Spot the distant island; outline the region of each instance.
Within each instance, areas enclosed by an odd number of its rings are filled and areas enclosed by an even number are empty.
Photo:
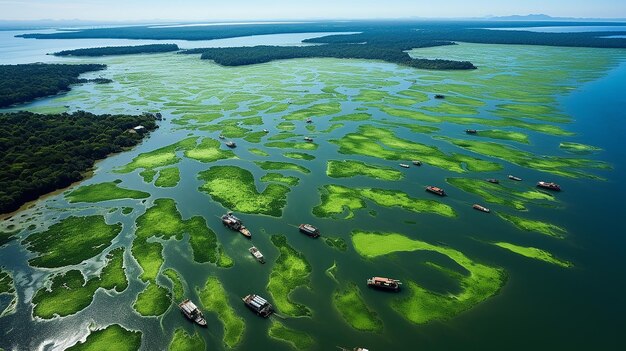
[[[76,65],[58,64],[38,64],[0,65],[0,104],[0,108],[31,101],[38,98],[54,95],[61,92],[70,90],[70,85],[79,83],[83,83],[93,81],[97,83],[104,83],[110,80],[99,78],[92,80],[78,79],[79,75],[87,72],[104,70],[107,65],[97,64],[80,64]]]
[[[56,56],[83,56],[96,57],[101,56],[124,55],[134,54],[157,53],[161,53],[178,51],[179,49],[178,45],[174,44],[148,44],[150,45],[127,46],[115,46],[105,47],[89,48],[70,50],[65,50],[52,54]]]
[[[72,183],[83,179],[85,172],[91,168],[96,160],[104,158],[108,155],[136,145],[148,132],[157,128],[155,116],[150,114],[136,116],[128,115],[97,115],[82,111],[72,113],[42,115],[21,111],[22,112],[0,114],[0,159],[0,214],[16,210],[23,204],[49,192],[66,187]]]

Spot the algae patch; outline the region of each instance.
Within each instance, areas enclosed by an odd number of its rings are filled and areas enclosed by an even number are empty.
[[[339,161],[337,160],[329,160],[327,163],[327,168],[326,173],[329,177],[336,178],[341,178],[352,177],[361,175],[362,176],[370,177],[375,179],[393,181],[402,179],[404,176],[402,172],[388,167],[377,166],[358,161],[348,160]]]
[[[113,324],[103,329],[92,331],[87,337],[85,341],[76,344],[66,349],[66,351],[84,351],[105,350],[128,351],[138,351],[141,345],[142,333],[139,331],[130,331],[117,324]]]
[[[151,195],[145,192],[122,188],[117,185],[117,182],[105,182],[107,183],[102,183],[83,186],[69,193],[66,197],[70,203],[85,202],[91,203],[105,201],[120,199],[142,199],[147,198]]]
[[[203,288],[197,292],[202,304],[208,312],[213,312],[217,314],[218,318],[222,323],[224,327],[223,342],[229,348],[234,348],[241,342],[245,329],[244,320],[236,314],[228,300],[228,295],[219,280],[215,277],[209,277]]]
[[[309,348],[314,345],[314,339],[308,334],[302,331],[297,330],[286,327],[284,324],[274,319],[271,323],[269,330],[269,336],[274,339],[282,341],[287,343],[297,350],[304,350]]]
[[[377,313],[369,308],[365,302],[357,285],[353,283],[349,283],[346,287],[338,289],[332,294],[333,303],[344,320],[356,330],[379,333],[382,332],[383,326],[382,320],[378,317]]]
[[[558,258],[548,252],[544,250],[533,247],[526,247],[504,242],[497,242],[492,244],[497,246],[528,258],[540,260],[549,263],[554,264],[566,268],[572,267],[574,265],[572,263]]]

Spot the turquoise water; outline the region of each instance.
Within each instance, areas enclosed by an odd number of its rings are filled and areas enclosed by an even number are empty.
[[[69,107],[69,111],[81,108],[100,113],[152,109],[162,110],[167,121],[137,148],[99,162],[93,177],[83,182],[88,185],[122,178],[122,186],[152,193],[146,204],[139,201],[122,200],[92,205],[67,203],[61,195],[53,195],[16,214],[4,226],[32,217],[32,223],[48,225],[67,215],[106,214],[111,207],[130,206],[136,209],[129,217],[118,212],[106,216],[111,221],[121,221],[125,227],[113,246],[131,246],[134,221],[155,198],[174,198],[184,219],[197,214],[204,217],[236,264],[229,270],[193,263],[186,242],[165,242],[165,265],[181,272],[194,300],[198,299],[192,287],[202,287],[208,276],[217,276],[225,287],[235,310],[246,322],[246,333],[239,349],[290,350],[289,346],[267,337],[268,322],[251,314],[237,299],[253,290],[265,296],[268,277],[277,253],[266,234],[287,234],[290,245],[302,252],[313,267],[310,288],[295,291],[292,298],[313,310],[314,318],[280,319],[289,327],[307,332],[316,339],[315,350],[330,350],[338,346],[365,346],[372,350],[406,349],[437,350],[468,349],[498,350],[559,349],[618,349],[623,346],[625,270],[623,223],[626,169],[623,83],[626,79],[626,61],[620,51],[496,46],[462,44],[456,48],[427,49],[418,53],[456,55],[481,63],[477,72],[424,72],[379,62],[355,60],[294,60],[240,68],[222,68],[194,57],[173,54],[76,60],[71,62],[105,62],[109,67],[103,74],[116,82],[109,86],[80,85],[70,93],[21,107],[34,110]],[[530,205],[528,214],[490,204],[494,210],[555,223],[568,229],[567,239],[559,240],[519,230],[495,216],[482,215],[469,206],[479,198],[445,184],[444,178],[460,175],[428,165],[408,170],[404,180],[392,183],[364,178],[331,179],[325,176],[326,160],[347,158],[397,168],[397,162],[362,156],[337,154],[337,145],[327,142],[357,130],[360,124],[373,122],[345,122],[345,126],[329,134],[315,133],[319,147],[314,161],[292,161],[311,169],[311,175],[282,172],[302,178],[300,184],[290,192],[282,218],[243,214],[239,215],[254,232],[253,243],[267,256],[269,263],[261,266],[246,252],[251,243],[223,228],[216,217],[226,210],[197,188],[201,185],[195,174],[212,166],[184,158],[179,165],[182,180],[176,188],[162,189],[143,182],[136,172],[128,174],[110,173],[138,155],[175,142],[189,135],[216,137],[220,132],[205,132],[171,123],[181,111],[188,114],[175,93],[181,90],[191,97],[193,89],[223,98],[223,89],[241,90],[271,98],[275,92],[293,90],[293,100],[334,84],[348,97],[340,98],[344,115],[367,104],[353,99],[360,89],[370,88],[393,94],[416,85],[425,91],[457,82],[476,84],[485,76],[523,75],[530,70],[537,70],[536,89],[576,83],[567,94],[558,89],[552,106],[573,119],[563,127],[578,134],[565,140],[600,146],[604,152],[583,156],[605,161],[614,166],[611,172],[601,172],[607,181],[563,178],[490,158],[506,168],[489,174],[502,179],[511,172],[531,182],[518,185],[522,189],[534,188],[530,179],[552,178],[563,186],[556,209]],[[444,243],[481,263],[503,268],[509,277],[499,294],[449,319],[415,326],[388,307],[395,296],[365,289],[361,283],[371,275],[388,275],[412,281],[441,294],[459,292],[458,283],[423,264],[429,260],[453,268],[449,259],[431,252],[401,253],[373,260],[363,260],[351,247],[344,254],[297,233],[297,223],[315,223],[325,235],[348,238],[353,229],[396,232],[434,244]],[[0,249],[0,261],[16,278],[19,299],[16,312],[0,319],[0,347],[7,349],[62,349],[87,335],[90,323],[99,326],[115,323],[144,332],[142,350],[165,349],[175,328],[194,329],[173,307],[161,318],[141,318],[130,307],[143,286],[137,278],[141,270],[127,250],[125,261],[130,287],[119,296],[97,291],[93,305],[74,315],[49,321],[33,320],[31,300],[33,293],[44,285],[49,272],[27,266],[28,251],[16,241]],[[422,190],[426,184],[442,184],[451,195],[441,201],[453,207],[459,216],[453,219],[369,204],[351,220],[322,219],[313,216],[310,209],[320,203],[318,187],[329,183],[355,187],[377,187],[403,191],[417,198],[433,199]],[[357,332],[343,321],[329,300],[336,285],[323,271],[337,261],[340,282],[353,281],[361,286],[365,302],[384,320],[383,334]],[[586,80],[542,80],[544,63],[559,59],[564,68],[571,53],[601,60],[612,57]],[[575,264],[568,270],[487,245],[488,241],[504,241],[541,248]],[[219,165],[236,165],[250,170],[258,180],[265,173],[250,162],[264,159],[246,152],[249,147],[263,148],[272,155],[266,159],[286,161],[279,150],[238,139],[237,159],[218,161]],[[563,138],[507,127],[502,129],[527,132],[533,143],[517,147],[540,154],[567,156],[556,147]],[[436,145],[446,152],[465,152],[430,136],[395,127],[396,134],[406,139]],[[222,349],[221,328],[215,315],[210,314],[208,330],[200,330],[210,349]],[[502,101],[486,96],[494,88],[486,85],[479,115],[493,118],[493,108]],[[437,134],[463,138],[464,125],[442,123]],[[260,112],[264,125],[273,134],[282,115]],[[367,106],[374,120],[412,121],[382,114],[375,107]],[[318,131],[330,126],[329,116],[314,119]],[[304,122],[298,121],[294,132],[307,135]],[[90,260],[84,271],[96,270],[99,262]],[[190,101],[210,109],[210,104],[197,97]],[[237,114],[227,110],[216,124]],[[470,173],[461,176],[486,178],[488,174]],[[9,54],[24,60],[24,49]],[[38,48],[31,58],[46,59]],[[331,97],[322,97],[314,103],[336,101]],[[165,85],[145,86],[157,79]],[[155,94],[174,105],[154,100]],[[138,107],[119,99],[129,97]],[[303,107],[291,106],[286,115]],[[507,89],[515,86],[515,78],[510,79]],[[239,110],[252,103],[244,100]],[[491,66],[479,60],[492,60]],[[419,106],[435,105],[430,101]],[[387,86],[392,80],[400,84]]]

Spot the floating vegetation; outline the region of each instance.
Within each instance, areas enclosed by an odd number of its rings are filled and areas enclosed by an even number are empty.
[[[561,142],[559,145],[560,148],[566,151],[572,153],[583,154],[594,153],[592,152],[602,151],[602,149],[598,147],[589,145],[571,142]]]
[[[54,268],[77,264],[101,253],[110,245],[112,241],[121,231],[122,225],[118,223],[110,225],[106,223],[104,217],[99,215],[83,217],[69,217],[49,227],[46,231],[35,233],[26,238],[22,242],[27,245],[28,250],[39,255],[29,260],[30,265],[35,267]]]
[[[202,290],[198,290],[198,295],[202,304],[207,311],[216,313],[218,318],[222,323],[224,327],[223,342],[229,348],[234,348],[241,342],[245,329],[244,320],[238,316],[228,301],[228,295],[219,280],[215,277],[209,277],[205,285]]]
[[[566,268],[572,267],[573,265],[571,262],[565,261],[555,257],[555,256],[548,252],[544,250],[532,247],[527,247],[515,245],[510,243],[502,242],[497,242],[492,244],[508,250],[517,254],[530,258],[539,260],[560,266]]]
[[[299,182],[299,178],[292,176],[285,176],[281,174],[277,173],[269,173],[260,178],[262,182],[276,182],[285,184],[291,186],[297,186]]]
[[[177,328],[174,332],[173,336],[168,348],[168,351],[197,351],[206,350],[206,345],[203,339],[196,330],[193,335],[188,334],[186,331],[181,328]]]
[[[523,230],[536,232],[541,234],[550,236],[561,239],[564,238],[567,232],[565,229],[553,224],[548,223],[540,221],[527,219],[524,218],[502,213],[498,213],[498,216],[514,225],[518,228]]]
[[[314,160],[316,157],[312,155],[305,153],[291,152],[287,152],[282,155],[286,157],[298,160],[305,160],[307,161]]]
[[[124,215],[128,215],[133,212],[134,209],[131,207],[123,207],[121,211],[122,214]]]
[[[464,140],[441,136],[436,138],[447,141],[455,145],[480,154],[501,159],[520,166],[562,176],[573,178],[584,178],[601,179],[597,176],[583,171],[590,168],[607,170],[611,168],[606,162],[576,158],[568,158],[553,156],[542,156],[535,153],[523,151],[510,146],[489,142]]]
[[[295,129],[295,124],[292,122],[280,122],[276,127],[277,129],[285,131],[291,131]]]
[[[448,257],[466,270],[467,274],[459,277],[459,273],[450,274],[448,269],[441,269],[442,273],[447,273],[452,277],[459,278],[460,292],[443,295],[423,288],[410,280],[404,287],[409,290],[409,296],[394,300],[391,305],[394,310],[411,322],[419,324],[435,320],[443,320],[448,319],[470,308],[496,294],[504,284],[506,276],[503,270],[481,264],[471,260],[462,253],[451,248],[437,246],[418,240],[414,240],[402,235],[394,233],[381,233],[358,231],[352,231],[352,241],[355,249],[361,256],[371,259],[397,252],[426,251],[433,251]],[[436,268],[441,266],[432,265]]]
[[[13,313],[17,306],[17,298],[18,298],[14,283],[13,278],[10,272],[3,269],[5,267],[0,267],[0,297],[3,295],[7,295],[11,296],[11,300],[6,307],[2,308],[0,304],[0,318]]]
[[[455,217],[457,213],[449,206],[433,200],[418,199],[410,197],[405,192],[390,190],[366,188],[351,188],[330,184],[320,188],[321,198],[321,204],[313,208],[312,213],[318,217],[334,217],[334,215],[341,214],[347,211],[347,216],[343,219],[351,219],[354,215],[354,211],[368,207],[364,200],[369,200],[380,206],[387,207],[399,207],[408,211],[419,213],[433,213],[448,217]]]
[[[148,198],[151,194],[141,191],[127,189],[119,187],[117,182],[107,182],[103,183],[95,184],[80,187],[66,195],[69,203],[86,202],[93,203],[97,202],[128,198],[131,199],[141,199]]]
[[[155,182],[155,186],[162,187],[175,187],[180,181],[180,171],[178,167],[170,167],[168,168],[164,168],[159,171],[159,175]]]
[[[299,136],[299,135],[294,133],[288,132],[282,132],[280,133],[269,137],[268,140],[272,141],[276,141],[283,140]]]
[[[334,281],[338,283],[338,281],[336,277],[337,275],[338,268],[336,262],[337,261],[333,261],[333,265],[332,265],[327,269],[325,270],[325,274]]]
[[[545,192],[538,191],[534,189],[525,191],[521,191],[499,184],[494,184],[481,179],[461,178],[447,178],[446,182],[466,192],[480,196],[487,202],[499,204],[511,207],[517,210],[526,210],[525,203],[545,203],[545,201],[556,201],[555,197]]]
[[[313,338],[308,334],[302,331],[297,330],[286,327],[284,324],[273,318],[268,333],[271,338],[285,342],[289,344],[297,350],[304,350],[308,349],[313,346],[315,342]]]
[[[148,282],[148,284],[144,290],[138,295],[133,307],[141,316],[159,316],[163,314],[168,310],[172,303],[169,291],[165,288],[153,282]]]
[[[163,274],[172,282],[172,289],[173,299],[178,302],[183,300],[185,296],[185,290],[182,281],[182,276],[175,270],[171,268],[163,270]]]
[[[337,123],[330,125],[327,129],[318,131],[321,133],[330,133],[337,129],[341,128],[345,125],[342,123]]]
[[[462,166],[463,162],[469,171],[494,171],[501,170],[502,166],[496,163],[460,154],[447,155],[435,147],[410,141],[396,137],[391,131],[369,125],[360,126],[357,133],[351,133],[338,140],[331,141],[339,146],[339,152],[343,154],[354,154],[374,157],[389,160],[420,160],[430,165],[442,168],[447,170],[461,173],[466,171]]]
[[[82,273],[78,270],[70,270],[64,273],[54,276],[50,288],[42,288],[35,293],[32,302],[34,306],[33,310],[33,314],[38,317],[45,319],[50,319],[56,316],[65,316],[74,314],[84,309],[90,305],[93,300],[96,291],[100,288],[107,290],[113,290],[119,293],[127,289],[128,283],[123,265],[123,248],[118,248],[111,251],[107,256],[107,262],[105,266],[98,277],[91,278],[87,282]]]
[[[525,134],[517,132],[498,130],[480,130],[476,135],[476,136],[489,138],[494,139],[507,140],[516,142],[520,143],[529,144],[528,136]]]
[[[390,181],[399,180],[404,177],[403,173],[397,170],[387,167],[370,165],[363,162],[351,160],[345,160],[341,161],[335,160],[329,160],[327,163],[327,168],[326,173],[329,177],[336,178],[340,178],[351,177],[360,175],[382,180],[386,180]]]
[[[192,249],[194,261],[200,263],[210,262],[221,266],[225,255],[218,242],[215,233],[207,227],[206,222],[202,216],[195,216],[183,221],[173,199],[156,199],[153,204],[142,216],[138,217],[136,223],[137,227],[135,239],[132,244],[131,252],[143,270],[139,278],[145,281],[155,281],[164,260],[162,253],[162,244],[156,241],[147,242],[152,237],[168,240],[172,238],[182,240],[184,232],[189,234],[189,242]],[[225,260],[232,266],[232,262],[229,258]]]
[[[313,118],[321,116],[327,116],[336,114],[341,112],[341,104],[338,102],[331,102],[329,103],[321,104],[317,104],[294,112],[287,115],[283,116],[283,119],[288,120],[305,120],[308,118]]]
[[[297,171],[306,174],[310,173],[310,170],[302,166],[292,163],[285,162],[263,161],[254,161],[261,169],[266,170],[288,170]]]
[[[274,148],[289,149],[293,149],[308,150],[310,151],[315,150],[319,147],[317,144],[309,142],[291,142],[275,141],[273,142],[269,142],[264,145],[267,147]]]
[[[270,154],[263,150],[255,148],[251,148],[247,150],[254,155],[265,157],[270,156]]]
[[[0,230],[0,247],[1,247],[16,239],[17,238],[16,233],[17,235],[18,231],[4,231]]]
[[[356,330],[379,333],[382,332],[383,327],[383,323],[375,311],[371,310],[366,304],[361,295],[360,290],[356,284],[350,282],[346,287],[335,290],[332,296],[333,303],[345,321]]]
[[[215,166],[206,171],[201,172],[197,177],[205,182],[199,189],[209,194],[213,200],[218,202],[227,209],[243,213],[263,214],[276,217],[280,217],[283,209],[286,203],[286,197],[290,190],[287,186],[279,184],[269,184],[263,192],[259,193],[256,187],[253,175],[247,170],[234,166]],[[270,169],[283,169],[284,165],[292,165],[296,167],[301,167],[296,165],[285,163],[271,162],[264,165]]]
[[[282,235],[272,235],[270,238],[272,242],[278,249],[280,253],[276,262],[272,269],[267,287],[267,290],[271,296],[279,313],[287,316],[296,317],[309,317],[313,314],[307,306],[293,302],[290,297],[291,293],[297,288],[301,286],[308,286],[310,282],[309,276],[312,269],[310,265],[303,255],[288,245],[286,237]]]
[[[335,238],[324,236],[323,240],[329,247],[334,248],[340,251],[345,252],[347,249],[347,245],[346,241],[342,238],[339,237]]]
[[[159,167],[171,165],[178,163],[180,159],[176,154],[177,151],[195,148],[198,137],[189,137],[173,144],[155,150],[147,153],[143,153],[134,158],[129,164],[128,164],[114,171],[118,173],[128,173],[138,169],[144,169],[144,171],[149,171],[156,173],[154,169]],[[147,175],[144,179],[146,180]]]
[[[355,113],[351,114],[338,116],[331,118],[331,121],[363,121],[368,120],[372,118],[372,115],[369,113]]]
[[[184,153],[186,157],[203,162],[207,163],[212,162],[223,159],[235,158],[235,154],[230,150],[224,150],[220,149],[221,145],[219,141],[212,139],[208,138],[204,138],[198,145],[192,148],[187,148]]]
[[[84,351],[105,350],[128,351],[134,351],[139,350],[141,345],[142,333],[139,331],[131,331],[124,328],[117,324],[113,324],[103,329],[92,331],[87,337],[85,341],[76,344],[66,349],[66,351]]]

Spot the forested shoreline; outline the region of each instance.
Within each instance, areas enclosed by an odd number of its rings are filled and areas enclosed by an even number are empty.
[[[56,52],[52,55],[59,56],[95,57],[105,56],[138,54],[155,53],[161,53],[178,51],[179,49],[178,45],[174,44],[150,44],[148,45],[126,46],[114,46],[90,48],[67,50]]]
[[[72,84],[84,83],[91,81],[77,78],[83,73],[102,70],[106,69],[106,65],[98,64],[78,64],[74,65],[66,64],[48,64],[34,63],[35,64],[0,65],[0,104],[0,108],[22,103],[29,102],[38,98],[54,95],[64,91],[69,91]],[[94,82],[99,83],[105,83],[110,81],[103,79],[95,79]]]
[[[93,167],[95,161],[103,158],[112,153],[119,152],[140,142],[147,132],[157,128],[155,116],[151,114],[135,115],[97,115],[82,111],[71,113],[45,115],[22,111],[0,114],[0,154],[0,214],[17,210],[21,205],[42,195],[68,186],[72,183],[83,179],[84,173]],[[130,132],[129,130],[138,125],[144,126],[146,132]]]

